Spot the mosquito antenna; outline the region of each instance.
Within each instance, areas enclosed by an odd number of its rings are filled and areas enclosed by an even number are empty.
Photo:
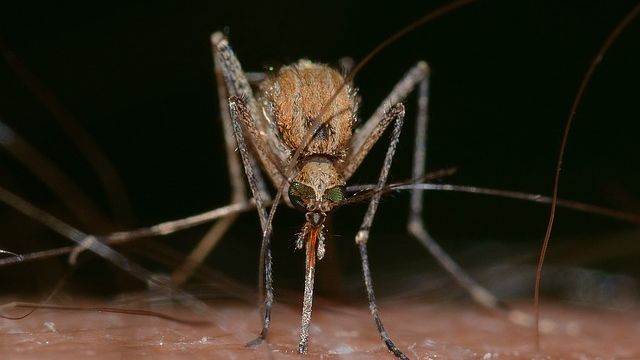
[[[581,82],[571,107],[570,113],[566,122],[556,164],[551,201],[551,208],[547,226],[536,269],[534,293],[535,341],[536,349],[540,350],[540,334],[539,330],[540,314],[539,303],[540,305],[540,287],[542,272],[542,268],[553,228],[556,210],[558,203],[558,195],[562,165],[570,131],[576,111],[581,101],[588,84],[591,79],[596,68],[610,47],[629,24],[633,21],[640,11],[640,3],[638,3],[616,26],[603,43],[592,60]]]
[[[547,204],[551,204],[553,197],[539,194],[532,194],[523,192],[463,185],[451,184],[415,183],[396,183],[384,188],[381,192],[388,192],[396,190],[408,190],[417,189],[431,191],[443,191],[475,194],[512,199]],[[592,214],[603,216],[633,223],[640,224],[640,214],[626,212],[572,200],[557,198],[557,206]],[[374,189],[376,184],[367,184],[347,187],[347,191],[354,191]],[[373,192],[366,192],[367,197],[373,196]]]
[[[476,194],[481,195],[527,201],[536,203],[551,204],[554,197],[540,194],[533,194],[524,192],[480,187],[467,185],[447,184],[421,183],[424,181],[429,181],[449,176],[456,172],[457,168],[450,168],[431,172],[420,178],[389,184],[376,192],[376,184],[355,185],[349,186],[345,189],[349,193],[355,193],[341,204],[346,205],[366,200],[378,193],[386,193],[399,190],[416,190],[439,191]],[[607,217],[632,223],[640,224],[640,214],[632,213],[567,199],[557,198],[557,206],[583,212]]]
[[[418,178],[386,185],[382,188],[376,191],[376,185],[359,185],[347,187],[346,192],[352,192],[365,191],[363,192],[354,194],[341,203],[342,205],[346,205],[366,200],[378,193],[382,193],[382,194],[396,190],[405,189],[414,189],[423,182],[439,179],[453,175],[457,172],[457,168],[453,167],[451,168],[447,168],[435,171]],[[404,186],[409,186],[411,185],[416,185],[416,187],[405,188]]]

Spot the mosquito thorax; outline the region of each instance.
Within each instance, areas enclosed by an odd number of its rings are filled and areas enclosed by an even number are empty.
[[[267,76],[260,86],[258,97],[262,109],[262,113],[270,124],[276,128],[279,136],[286,147],[292,152],[302,146],[303,139],[319,115],[325,123],[316,133],[314,137],[304,148],[302,156],[326,155],[336,158],[344,158],[349,143],[356,118],[357,104],[356,91],[349,84],[336,93],[344,84],[345,79],[338,71],[324,64],[315,63],[304,59],[291,65],[285,66]]]

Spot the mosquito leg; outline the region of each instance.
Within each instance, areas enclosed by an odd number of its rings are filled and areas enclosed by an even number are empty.
[[[383,188],[386,182],[399,139],[402,128],[404,116],[404,106],[400,103],[390,109],[385,116],[395,122],[390,143],[385,157],[383,167],[381,172],[375,189],[376,191],[371,200],[359,231],[356,236],[355,241],[359,248],[362,264],[363,277],[365,283],[370,310],[375,322],[380,335],[389,350],[399,359],[409,359],[395,345],[387,333],[383,325],[376,302],[373,288],[367,252],[367,244],[369,233],[379,202],[381,195],[379,190]]]
[[[197,245],[184,260],[182,264],[175,270],[171,276],[171,282],[176,285],[184,284],[193,274],[215,247],[237,218],[237,214],[233,214],[221,219],[213,225]]]
[[[530,327],[534,325],[534,317],[522,311],[513,309],[468,275],[440,246],[431,236],[424,225],[423,216],[423,197],[424,189],[418,188],[412,188],[411,193],[409,221],[407,226],[409,233],[415,237],[432,255],[438,262],[471,296],[479,304],[489,309],[505,312],[510,320],[519,325]],[[425,175],[427,129],[428,117],[429,81],[428,75],[420,83],[418,89],[418,109],[412,178],[419,179]],[[550,320],[544,319],[545,329],[554,329],[562,326]],[[574,331],[575,325],[569,324],[563,327],[570,331]]]
[[[234,136],[232,122],[229,111],[228,102],[228,93],[224,80],[220,58],[217,54],[217,47],[212,42],[212,49],[214,65],[214,72],[217,88],[218,101],[222,123],[230,185],[231,185],[231,203],[234,204],[246,201],[247,196],[243,179],[241,164],[238,155],[235,151],[236,143]],[[200,241],[187,257],[184,262],[174,272],[172,276],[172,282],[175,284],[181,284],[185,282],[215,247],[222,237],[237,219],[238,214],[232,214],[219,220],[207,233]],[[251,167],[256,168],[254,161]]]
[[[224,81],[223,68],[220,58],[217,54],[218,51],[215,43],[212,43],[212,48],[214,64],[214,71],[217,87],[218,101],[221,117],[227,157],[227,163],[228,167],[232,193],[231,199],[232,203],[246,201],[247,196],[243,179],[240,159],[235,151],[236,143],[234,136],[232,121],[230,114],[228,101],[229,95]],[[212,41],[217,40],[212,38]]]
[[[367,246],[366,242],[358,243],[362,264],[363,276],[365,283],[370,310],[374,319],[376,326],[381,337],[388,349],[399,359],[408,359],[408,357],[401,352],[393,342],[386,331],[380,317],[378,308],[376,302],[372,283],[372,279],[369,266],[367,251]]]
[[[185,229],[190,228],[218,219],[223,218],[231,214],[246,212],[255,209],[255,201],[252,199],[246,202],[228,205],[181,219],[166,222],[147,227],[125,231],[117,232],[102,236],[101,239],[107,245],[117,245],[148,237],[157,236],[165,236]],[[74,253],[81,249],[86,249],[86,247],[91,241],[87,240],[82,242],[85,246],[69,246],[23,254],[18,257],[0,258],[0,267],[28,261],[34,261]],[[266,205],[270,205],[270,202],[265,201]]]
[[[423,220],[423,196],[424,190],[415,189],[411,191],[410,210],[408,230],[435,258],[446,271],[471,295],[474,300],[483,306],[493,309],[508,310],[507,306],[469,276],[436,242],[426,230]],[[412,178],[418,179],[425,175],[426,145],[427,138],[429,78],[425,77],[419,84],[418,99],[418,109]]]
[[[256,151],[256,154],[247,153],[258,180],[260,176],[253,155],[258,158],[276,186],[280,185],[284,182],[282,165],[289,155],[284,151],[285,147],[274,134],[273,124],[269,124],[264,118],[249,82],[238,60],[225,37],[220,33],[214,33],[211,38],[216,65],[221,71],[226,87],[226,92],[229,97],[237,96],[242,98],[250,116],[252,127],[260,130],[257,137],[252,136],[248,144],[269,151]],[[265,138],[265,134],[272,135]]]
[[[166,295],[180,302],[184,305],[204,314],[209,313],[210,309],[203,303],[191,295],[183,291],[172,286],[168,283],[160,282],[153,276],[153,273],[137,264],[104,243],[101,238],[83,232],[75,228],[52,215],[44,211],[5,189],[0,186],[0,202],[4,203],[27,216],[37,222],[47,227],[81,246],[85,246],[92,252],[110,262],[132,276],[145,283],[152,283]]]
[[[253,73],[241,74],[239,67],[226,67],[222,60],[224,56],[218,46],[225,38],[219,33],[215,33],[211,39],[212,51],[214,63],[214,73],[216,81],[219,107],[221,115],[229,175],[231,187],[231,204],[246,202],[247,196],[244,184],[240,159],[235,151],[236,143],[234,136],[232,122],[229,112],[228,101],[229,95],[236,95],[236,91],[246,91],[246,86],[252,83],[258,83],[264,79],[265,73]],[[184,262],[172,275],[172,281],[177,284],[184,283],[215,247],[237,218],[238,214],[233,214],[218,221],[200,241],[187,257]],[[251,165],[253,169],[262,198],[266,201],[270,201],[270,197],[263,177],[254,158],[249,154]],[[224,77],[223,69],[230,73],[235,80],[229,91]],[[244,82],[241,78],[243,74],[246,78]],[[252,98],[250,93],[245,95]],[[230,68],[235,69],[230,72]]]
[[[248,81],[222,33],[214,33],[211,38],[218,97],[222,120],[232,194],[230,205],[247,203],[247,199],[240,162],[235,151],[235,142],[227,100],[230,95],[245,95],[251,104],[255,104],[249,83],[253,81],[258,82],[266,76],[262,73],[251,73]],[[233,223],[237,217],[237,213],[232,213],[222,218],[216,223],[188,256],[180,267],[173,272],[172,279],[173,284],[180,284],[186,281],[212,250]],[[263,200],[269,203],[270,199],[267,187],[254,158],[249,153],[249,160]],[[74,258],[85,248],[79,247],[73,251]]]
[[[233,129],[251,190],[254,196],[263,234],[267,233],[267,225],[268,221],[265,204],[262,198],[256,177],[250,162],[248,146],[245,141],[243,127],[250,133],[257,130],[253,125],[250,113],[242,99],[236,96],[232,96],[229,100],[229,106],[232,119]],[[263,320],[261,333],[257,338],[246,345],[253,346],[259,344],[266,338],[270,323],[273,300],[272,265],[270,242],[266,242],[262,262],[264,270],[261,280],[261,287],[263,303]]]

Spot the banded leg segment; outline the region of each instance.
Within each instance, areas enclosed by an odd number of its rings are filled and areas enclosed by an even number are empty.
[[[489,309],[504,312],[512,323],[527,327],[534,327],[535,319],[533,315],[519,310],[513,309],[468,275],[444,250],[429,234],[423,222],[423,196],[424,190],[414,188],[411,193],[409,221],[407,225],[408,230],[432,255],[438,262],[454,279],[461,287],[467,291],[478,304]],[[416,132],[413,167],[412,179],[421,179],[426,173],[426,147],[427,137],[429,86],[428,76],[420,82],[418,94],[418,112],[416,126]],[[567,333],[575,332],[576,325],[572,323],[564,324],[544,318],[542,329],[547,332],[556,329],[562,329]]]
[[[212,37],[212,52],[214,64],[214,72],[216,83],[219,107],[225,144],[225,150],[227,158],[227,164],[231,189],[231,204],[243,203],[247,201],[247,197],[240,160],[237,153],[235,152],[236,144],[231,117],[229,111],[228,100],[229,96],[227,90],[224,80],[220,58],[217,54],[216,42],[221,40],[220,34],[215,34]],[[231,214],[217,221],[187,257],[184,262],[172,275],[172,282],[175,284],[181,284],[187,281],[187,280],[215,247],[237,218],[239,214]],[[256,168],[254,160],[253,167]]]
[[[244,136],[244,132],[251,133],[256,130],[249,111],[246,105],[242,99],[236,96],[231,96],[229,100],[229,105],[232,121],[234,133],[236,139],[250,187],[255,200],[263,233],[267,233],[268,216],[266,210],[264,199],[262,198],[260,188],[252,166],[249,151]],[[260,289],[263,301],[263,315],[262,328],[260,336],[246,345],[250,346],[257,345],[265,339],[267,335],[270,323],[273,302],[272,263],[270,244],[269,242],[264,252],[264,258],[261,262],[264,269],[263,278],[260,282],[265,287]]]
[[[264,204],[265,200],[263,195],[267,191],[259,179],[260,173],[256,166],[253,156],[258,157],[276,188],[280,188],[285,180],[283,176],[283,164],[288,155],[283,149],[285,148],[279,137],[274,135],[273,123],[269,123],[259,110],[259,106],[237,58],[225,38],[219,32],[211,36],[215,50],[216,60],[221,66],[223,76],[229,96],[229,105],[234,133],[241,156],[249,184],[257,206],[263,235],[261,250],[259,279],[261,295],[263,302],[263,326],[260,336],[248,345],[252,345],[260,342],[266,337],[270,323],[271,309],[273,302],[272,265],[269,235],[269,222]],[[277,206],[279,195],[277,195],[273,206]],[[245,141],[245,134],[250,135],[250,141]],[[250,151],[248,146],[252,146],[253,155]]]
[[[395,122],[394,127],[383,165],[375,190],[376,190],[370,202],[359,230],[356,236],[355,240],[360,252],[363,275],[369,304],[370,311],[374,319],[376,326],[381,337],[388,349],[399,359],[408,359],[408,357],[398,349],[389,336],[385,329],[381,319],[375,297],[367,252],[367,243],[371,226],[376,213],[381,195],[380,191],[386,183],[391,165],[400,136],[403,124],[404,116],[404,106],[401,104],[397,104],[390,109],[385,115],[385,119],[379,123],[381,127],[385,123]]]
[[[410,210],[408,226],[408,230],[434,257],[443,268],[471,295],[473,299],[481,305],[491,309],[509,310],[506,304],[497,299],[494,295],[475,281],[449,256],[429,234],[424,225],[423,218],[423,198],[424,190],[415,189],[411,191]],[[428,115],[429,85],[429,78],[425,77],[420,83],[418,89],[418,111],[416,125],[416,133],[412,175],[413,179],[420,179],[426,174],[426,150]]]
[[[278,189],[284,181],[283,174],[283,165],[290,155],[285,151],[286,147],[276,135],[274,125],[266,120],[263,116],[256,98],[236,56],[225,37],[220,33],[215,33],[212,37],[212,42],[216,59],[216,64],[220,66],[229,97],[237,96],[242,98],[250,116],[250,121],[261,136],[251,138],[250,143],[258,146],[268,151],[259,151],[255,154],[248,154],[249,158],[257,157],[274,184]],[[259,174],[258,168],[254,166],[254,173]]]

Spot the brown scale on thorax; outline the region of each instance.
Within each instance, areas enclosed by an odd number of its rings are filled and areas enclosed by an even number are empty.
[[[336,70],[326,65],[313,63],[307,60],[301,60],[295,64],[283,67],[276,73],[266,78],[261,85],[258,97],[264,114],[269,122],[274,123],[281,141],[292,153],[302,145],[303,138],[318,116],[325,122],[308,145],[302,152],[302,159],[291,184],[298,183],[313,189],[313,193],[309,192],[302,197],[304,207],[308,211],[329,211],[336,203],[327,200],[326,191],[337,186],[344,186],[344,180],[338,169],[338,164],[344,160],[349,146],[356,117],[357,103],[355,92],[350,86],[345,86],[331,103],[324,113],[319,114],[344,82],[344,77]]]
[[[326,65],[313,63],[307,60],[300,60],[297,64],[283,67],[274,75],[270,76],[261,84],[259,97],[265,109],[266,113],[276,124],[281,136],[282,141],[292,150],[297,149],[310,126],[312,121],[316,118],[335,92],[344,82],[343,76],[336,70]],[[346,86],[329,106],[322,120],[330,119],[319,131],[303,152],[302,156],[323,155],[342,159],[352,134],[352,128],[355,118],[356,102],[350,87]]]

